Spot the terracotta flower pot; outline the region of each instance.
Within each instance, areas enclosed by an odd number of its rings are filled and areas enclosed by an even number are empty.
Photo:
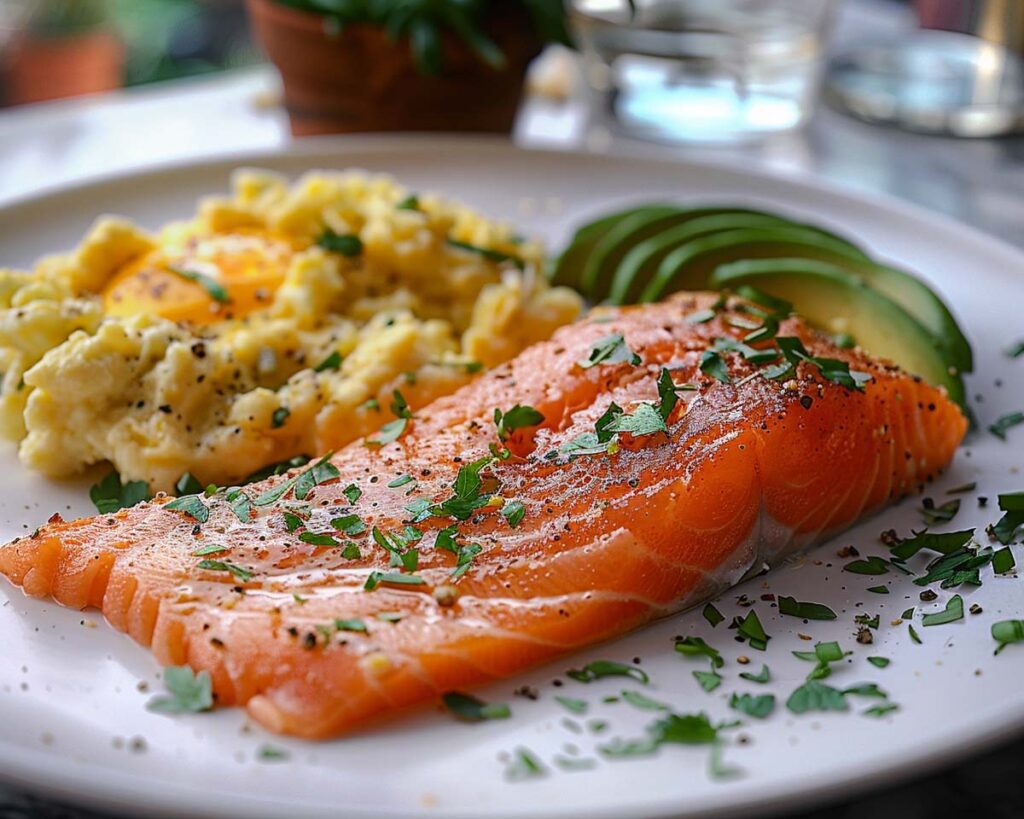
[[[419,73],[405,37],[392,41],[382,27],[368,24],[347,24],[334,34],[321,15],[290,8],[272,0],[246,0],[255,32],[264,49],[282,74],[285,101],[294,135],[371,131],[420,130],[509,132],[521,99],[526,68],[544,45],[532,29],[528,16],[519,6],[494,12],[488,20],[486,30],[505,55],[507,65],[499,71],[489,67],[458,38],[445,31],[443,69],[437,76]]]
[[[40,38],[25,36],[12,43],[6,59],[5,83],[5,99],[10,104],[23,104],[112,90],[122,86],[124,50],[119,40],[109,31],[99,30],[62,37]]]

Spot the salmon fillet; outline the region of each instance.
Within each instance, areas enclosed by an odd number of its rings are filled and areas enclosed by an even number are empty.
[[[917,490],[950,461],[968,426],[945,392],[856,350],[841,350],[793,316],[782,321],[777,336],[801,339],[808,355],[834,358],[871,378],[859,389],[839,385],[806,359],[775,380],[742,350],[721,345],[750,331],[749,306],[736,298],[716,307],[717,294],[681,294],[661,304],[600,310],[407,420],[404,435],[380,446],[351,445],[315,465],[231,492],[173,502],[167,496],[112,514],[65,522],[56,516],[36,533],[0,547],[0,571],[31,596],[47,597],[72,608],[98,607],[111,625],[151,648],[160,663],[210,671],[217,703],[245,705],[253,718],[274,731],[311,738],[333,737],[397,709],[526,669],[695,604],[794,551],[821,541],[898,497]],[[665,412],[666,370],[679,395],[663,431],[621,430],[602,453],[572,455],[565,445],[592,444],[612,403],[635,419]],[[536,408],[544,420],[497,435],[494,416],[518,405]],[[625,340],[601,361],[589,365],[618,333]],[[714,318],[696,324],[693,311],[713,311]],[[707,351],[717,338],[718,362]]]

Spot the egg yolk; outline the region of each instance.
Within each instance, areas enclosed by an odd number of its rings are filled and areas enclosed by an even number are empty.
[[[149,314],[158,315],[173,321],[201,325],[232,318],[239,318],[268,305],[284,278],[294,251],[289,241],[268,235],[233,233],[190,238],[181,249],[159,248],[126,265],[111,278],[102,293],[106,314],[114,316]]]

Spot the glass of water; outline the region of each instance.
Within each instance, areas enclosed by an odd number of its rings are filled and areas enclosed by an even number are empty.
[[[824,61],[824,51],[839,0],[594,0],[572,0],[571,22],[582,53],[586,82],[597,103],[628,134],[673,142],[735,142],[759,138],[798,127],[808,119],[817,97]]]

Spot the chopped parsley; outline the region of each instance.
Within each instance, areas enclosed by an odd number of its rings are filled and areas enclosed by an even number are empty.
[[[1024,423],[1024,411],[1017,411],[999,417],[993,424],[988,427],[989,431],[994,435],[1004,441],[1007,439],[1007,431],[1016,426]]]
[[[209,508],[198,495],[187,495],[172,500],[164,505],[164,509],[175,511],[179,511],[191,517],[200,523],[205,523],[209,517]]]
[[[726,619],[717,608],[711,603],[707,603],[702,610],[702,615],[712,627],[716,627],[720,623]]]
[[[354,537],[365,533],[367,529],[365,522],[357,514],[348,514],[331,520],[331,526],[347,535]]]
[[[389,422],[383,425],[375,438],[366,440],[366,445],[374,447],[381,446],[394,442],[403,434],[408,424],[408,418],[402,417]]]
[[[313,367],[314,372],[320,373],[329,370],[335,371],[339,369],[343,360],[340,353],[336,350],[331,353],[319,363]]]
[[[645,684],[649,682],[649,678],[645,671],[635,665],[605,660],[598,660],[587,664],[581,669],[574,669],[567,672],[567,676],[579,682],[588,683],[601,678],[616,676],[624,676],[631,677]]]
[[[1005,513],[997,523],[992,527],[991,532],[1002,545],[1008,545],[1012,542],[1017,530],[1024,526],[1024,491],[1014,493],[1005,493],[998,496],[999,509]]]
[[[342,490],[342,494],[346,497],[350,504],[354,504],[358,501],[362,494],[362,490],[354,483],[348,485]]]
[[[880,668],[884,668],[888,666],[891,661],[887,658],[879,656],[870,656],[866,658],[870,663],[876,667]]]
[[[958,594],[950,598],[943,611],[924,615],[921,621],[922,626],[926,627],[945,624],[962,620],[964,616],[963,598]]]
[[[501,510],[501,514],[506,520],[512,529],[517,528],[525,516],[525,507],[520,501],[511,501],[505,503]]]
[[[807,680],[817,680],[830,676],[831,672],[830,664],[842,661],[845,657],[849,656],[852,652],[843,651],[837,642],[831,641],[829,642],[820,642],[816,644],[813,651],[792,651],[793,655],[799,659],[814,662],[815,666],[808,675]]]
[[[993,571],[997,574],[1006,574],[1012,571],[1016,565],[1014,556],[1008,546],[1000,549],[995,552],[992,559],[992,565]]]
[[[787,700],[786,707],[795,714],[801,714],[811,711],[848,711],[848,705],[842,691],[812,678],[793,691]]]
[[[337,541],[330,533],[317,533],[307,531],[300,533],[299,538],[301,542],[316,546],[339,546]]]
[[[715,690],[722,683],[722,677],[713,669],[709,671],[696,670],[692,671],[693,676],[704,691],[709,693]]]
[[[547,772],[546,768],[535,755],[526,748],[518,748],[506,769],[505,776],[511,781],[518,781],[545,776]]]
[[[197,549],[190,553],[194,556],[203,556],[228,551],[228,547],[215,544],[211,544]]]
[[[941,580],[940,587],[944,589],[952,588],[965,584],[981,586],[980,569],[992,561],[993,551],[989,548],[977,550],[966,546],[949,554],[940,556],[927,565],[925,575],[915,578],[914,584],[924,586]]]
[[[172,666],[164,669],[163,677],[169,696],[156,696],[148,702],[147,708],[152,711],[175,714],[186,713],[197,713],[213,709],[212,679],[209,672],[204,670],[197,674],[188,666]]]
[[[761,670],[759,673],[755,674],[751,672],[741,672],[739,675],[740,678],[753,682],[761,684],[767,684],[771,679],[769,667],[767,665],[763,665]]]
[[[882,558],[875,556],[869,556],[868,558],[855,560],[847,564],[843,567],[845,571],[857,574],[870,575],[881,575],[888,574],[890,563]]]
[[[242,583],[248,582],[253,576],[251,571],[233,563],[207,559],[204,559],[197,564],[197,568],[210,571],[221,572],[228,572]]]
[[[929,550],[945,555],[951,554],[967,544],[975,534],[975,529],[945,533],[932,533],[925,531],[916,534],[910,538],[901,540],[890,549],[893,557],[903,560],[909,559],[923,549]]]
[[[998,654],[1004,650],[1007,645],[1024,642],[1024,620],[1016,619],[1010,619],[993,623],[991,627],[991,634],[993,638],[998,644],[994,654]]]
[[[500,409],[494,409],[494,419],[499,440],[503,441],[507,440],[511,432],[517,429],[526,428],[539,425],[544,422],[544,415],[532,407],[517,404],[503,413]]]
[[[765,632],[755,611],[751,610],[744,618],[735,617],[729,628],[737,629],[737,636],[747,640],[751,648],[764,651],[770,638]]]
[[[836,614],[832,609],[822,604],[810,602],[800,602],[791,597],[781,596],[778,599],[778,609],[781,614],[809,620],[836,620]]]
[[[864,384],[871,380],[871,374],[857,371],[851,371],[847,362],[837,359],[811,356],[798,337],[777,337],[776,341],[786,361],[795,369],[800,362],[805,362],[816,368],[824,379],[850,389],[863,390]]]
[[[554,697],[557,702],[572,713],[580,715],[585,713],[588,709],[588,705],[586,701],[581,699],[558,695]]]
[[[251,516],[251,500],[242,490],[237,488],[231,490],[226,494],[225,499],[232,511],[240,522],[244,523],[249,521]]]
[[[341,631],[368,633],[368,629],[364,621],[358,618],[340,618],[334,620],[333,626],[336,630]]]
[[[754,718],[763,719],[770,715],[775,705],[775,697],[771,694],[757,695],[732,693],[729,702],[730,707]]]
[[[876,705],[866,709],[863,713],[865,716],[880,717],[887,715],[892,712],[899,710],[900,706],[898,704],[886,702],[882,704]]]
[[[442,694],[442,701],[446,709],[458,719],[465,722],[478,722],[495,719],[506,719],[511,717],[511,710],[507,704],[501,703],[488,704],[471,695],[457,691],[453,691]]]
[[[131,480],[123,484],[117,470],[113,470],[104,476],[102,480],[92,485],[89,489],[89,499],[101,515],[108,515],[121,509],[127,509],[141,503],[152,499],[150,489],[144,480]]]
[[[724,664],[724,660],[718,650],[708,644],[702,638],[693,636],[688,636],[675,641],[675,651],[686,656],[705,656],[709,658],[713,668],[721,668]]]
[[[511,262],[516,267],[521,270],[525,268],[525,263],[521,258],[515,255],[465,242],[450,238],[449,237],[446,241],[449,246],[462,250],[477,254],[489,261],[497,263]]]
[[[387,484],[388,488],[399,488],[415,481],[415,480],[410,474],[404,474],[394,479]]]
[[[347,257],[357,257],[363,253],[363,244],[359,236],[352,234],[338,234],[330,228],[325,228],[316,241],[317,245],[330,252],[338,253]]]
[[[394,206],[398,210],[419,210],[420,204],[418,194],[412,193],[401,200]]]
[[[425,581],[420,577],[416,575],[391,572],[372,571],[368,576],[363,588],[368,591],[373,591],[381,584],[404,585],[424,585]]]
[[[731,383],[731,377],[727,366],[725,362],[718,353],[712,350],[705,350],[702,354],[699,365],[699,369],[703,372],[711,376],[721,383],[727,384]]]
[[[271,416],[271,428],[279,428],[284,425],[291,413],[290,409],[286,407],[280,407],[275,409]]]
[[[262,761],[271,762],[283,761],[288,759],[289,755],[286,750],[268,744],[264,744],[257,750],[257,758]]]
[[[175,494],[178,496],[193,494],[201,494],[205,488],[200,483],[190,472],[186,471],[178,480],[175,485]]]
[[[333,453],[329,453],[324,456],[311,467],[298,475],[294,487],[294,493],[296,498],[303,500],[307,497],[310,491],[317,486],[340,477],[340,471],[329,461]]]
[[[168,265],[167,270],[186,280],[200,285],[213,300],[221,304],[229,303],[230,299],[227,289],[216,279],[200,272],[173,265]]]
[[[622,700],[641,710],[658,711],[666,711],[670,710],[669,706],[665,703],[651,698],[638,691],[624,689],[621,693]]]
[[[115,470],[110,472],[100,481],[91,487],[89,493],[90,499],[100,514],[109,514],[151,499],[147,483],[143,481],[130,481],[122,485],[120,474]]]
[[[937,523],[943,523],[951,521],[959,511],[961,504],[960,499],[956,498],[937,506],[928,499],[925,499],[925,502],[921,509],[922,516],[928,525],[933,525]]]
[[[600,364],[611,364],[627,362],[635,366],[641,364],[641,358],[630,348],[621,334],[613,334],[604,337],[595,342],[587,359],[577,361],[578,366],[586,370]]]

